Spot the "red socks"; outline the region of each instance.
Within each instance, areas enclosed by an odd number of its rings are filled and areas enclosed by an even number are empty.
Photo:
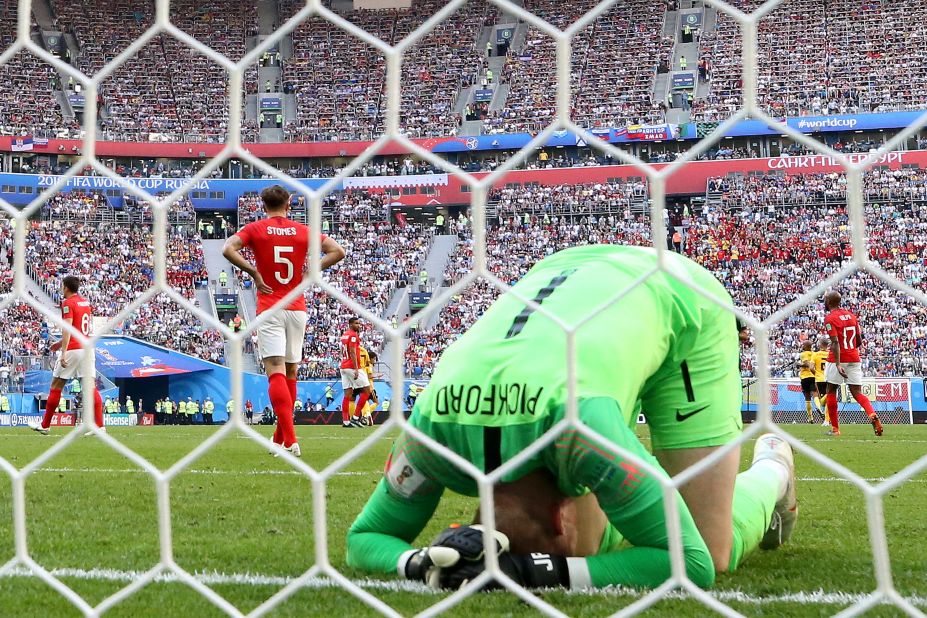
[[[369,393],[365,391],[366,392],[362,392],[356,404],[355,409],[355,416],[360,417],[363,415],[363,411],[369,399]]]
[[[48,396],[45,413],[41,424],[41,428],[48,429],[50,426],[53,414],[57,411],[60,402],[62,391],[61,389],[51,389]]]
[[[47,400],[46,409],[41,426],[46,429],[49,428],[53,415],[57,410],[60,403],[62,389],[51,389]],[[94,414],[95,422],[98,427],[104,427],[103,406],[103,401],[98,389],[94,389]]]
[[[294,405],[297,398],[297,383],[296,379],[291,379],[287,378],[287,384],[292,401]]]
[[[293,402],[285,374],[281,373],[273,373],[269,378],[269,395],[274,412],[277,417],[278,427],[282,440],[278,442],[286,447],[292,445],[296,440],[293,415]],[[277,437],[275,431],[275,443]]]
[[[297,380],[287,378],[287,384],[292,401],[295,403],[297,394],[296,390]],[[283,436],[279,422],[275,428],[273,438],[273,442],[279,444],[283,444]]]
[[[839,431],[838,411],[837,397],[835,392],[826,394],[826,401],[828,412],[833,430],[835,431]]]
[[[350,422],[351,415],[350,410],[350,404],[351,400],[345,395],[342,401],[342,419],[344,424]]]
[[[867,396],[860,392],[854,394],[853,396],[854,398],[864,410],[871,419],[876,414],[872,406],[870,401]]]

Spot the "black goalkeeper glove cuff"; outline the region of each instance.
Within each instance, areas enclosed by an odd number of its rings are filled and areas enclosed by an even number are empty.
[[[499,566],[503,572],[517,582],[528,588],[543,588],[570,587],[570,579],[568,565],[566,557],[543,553],[534,553],[525,555],[505,553],[499,556]]]

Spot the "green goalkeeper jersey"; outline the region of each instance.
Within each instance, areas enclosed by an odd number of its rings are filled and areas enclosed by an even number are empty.
[[[569,249],[542,260],[509,293],[501,297],[461,338],[446,350],[408,422],[485,472],[492,471],[535,443],[566,416],[570,396],[569,375],[574,375],[578,417],[601,441],[571,427],[502,478],[510,482],[542,467],[553,474],[562,493],[571,497],[594,491],[611,524],[633,547],[571,562],[573,584],[659,586],[669,575],[668,541],[660,480],[608,446],[610,442],[648,462],[661,477],[665,475],[631,430],[641,404],[663,449],[724,444],[740,432],[737,332],[729,295],[709,272],[680,255],[667,253],[667,271],[656,271],[656,252],[647,248],[600,245]],[[478,494],[473,478],[405,433],[395,441],[385,475],[348,535],[348,562],[357,567],[390,572],[431,517],[445,488],[471,497]],[[710,583],[714,573],[710,556],[684,503],[677,494],[688,573]],[[693,283],[715,298],[710,299],[689,287]],[[515,295],[538,304],[533,309]],[[573,330],[572,343],[563,329]]]

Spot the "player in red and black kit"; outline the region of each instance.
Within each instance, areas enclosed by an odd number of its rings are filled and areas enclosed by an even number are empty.
[[[307,270],[310,231],[308,227],[287,218],[290,205],[290,195],[282,186],[274,185],[263,190],[261,194],[266,217],[245,226],[225,242],[223,254],[231,263],[250,275],[257,288],[257,315],[272,308],[287,295],[300,285]],[[271,405],[278,420],[273,440],[298,457],[301,453],[295,433],[293,410],[296,393],[297,368],[301,360],[307,320],[305,295],[300,296],[278,311],[258,328],[259,346],[269,384],[269,394]],[[324,254],[320,266],[323,271],[345,257],[345,251],[337,242],[321,234],[321,249]],[[253,251],[256,265],[252,265],[241,254],[241,249],[248,247]]]
[[[341,336],[341,362],[340,369],[344,394],[342,402],[343,428],[350,428],[354,426],[351,421],[350,403],[354,400],[355,391],[361,392],[355,409],[359,414],[364,408],[370,395],[367,388],[370,384],[366,371],[360,367],[360,323],[357,317],[351,317],[348,323],[348,330]]]
[[[834,290],[825,295],[824,303],[828,313],[824,321],[825,330],[830,340],[830,352],[825,370],[825,379],[827,383],[826,401],[832,428],[827,435],[840,436],[836,393],[838,385],[847,383],[851,394],[867,414],[877,436],[883,435],[883,427],[868,398],[861,392],[862,374],[859,348],[863,340],[862,331],[855,314],[841,307],[841,295]]]
[[[44,435],[48,434],[52,418],[60,403],[63,388],[67,382],[75,378],[84,378],[84,370],[81,362],[87,353],[91,356],[91,366],[93,366],[94,348],[86,348],[83,339],[73,336],[69,330],[62,328],[62,340],[52,345],[52,351],[60,350],[59,358],[54,368],[51,386],[46,405],[46,410],[41,424],[30,424],[30,428]],[[80,280],[75,276],[65,276],[62,281],[62,294],[64,299],[61,305],[62,320],[70,324],[85,337],[90,337],[92,329],[92,313],[90,303],[79,295]],[[103,413],[103,402],[98,390],[95,386],[93,390],[94,410],[94,420],[100,431],[105,432]],[[95,368],[92,374],[95,378]]]

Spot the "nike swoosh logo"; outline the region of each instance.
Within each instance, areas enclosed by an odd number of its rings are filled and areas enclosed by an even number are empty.
[[[686,414],[681,414],[677,408],[676,415],[676,419],[679,423],[687,419],[704,410],[710,406],[708,405],[702,407],[692,411]]]

